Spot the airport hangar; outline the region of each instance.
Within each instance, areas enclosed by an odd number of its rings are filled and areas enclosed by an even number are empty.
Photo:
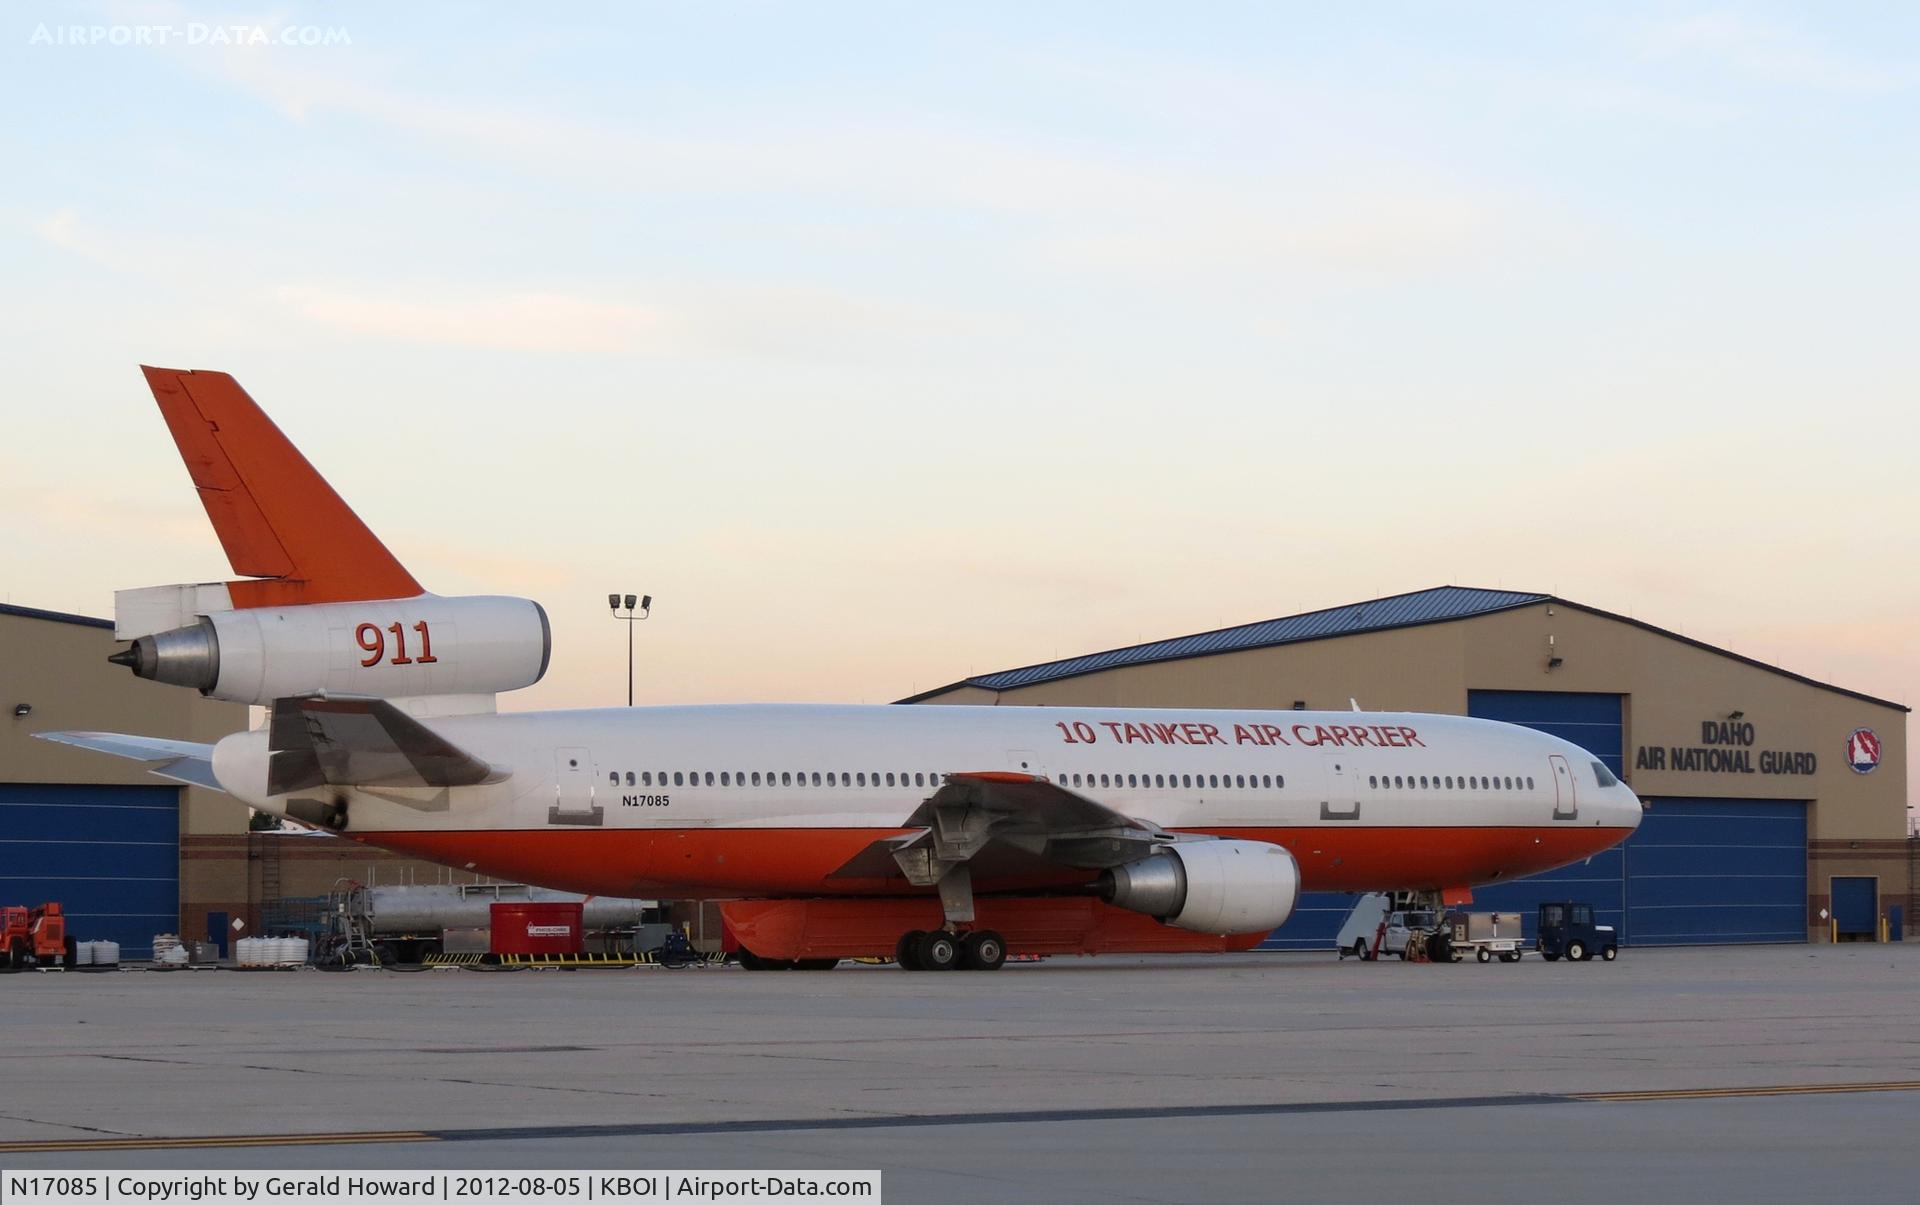
[[[250,808],[219,791],[160,780],[133,762],[31,738],[35,731],[84,730],[119,732],[207,743],[249,727],[249,708],[134,677],[105,659],[118,650],[111,620],[0,604],[0,906],[61,902],[75,938],[118,941],[127,958],[149,957],[154,936],[165,932],[229,943],[238,919],[245,933],[260,933],[282,901],[322,898],[339,878],[391,884],[485,882],[476,876],[328,836],[249,831]]]
[[[1475,907],[1530,909],[1542,897],[1590,899],[1634,945],[1825,939],[1831,911],[1844,937],[1868,936],[1888,909],[1910,905],[1911,864],[1920,844],[1905,839],[1905,707],[1822,684],[1635,621],[1541,594],[1444,588],[977,677],[917,696],[911,702],[1266,708],[1367,706],[1483,715],[1542,727],[1592,750],[1652,802],[1645,823],[1623,848],[1532,881],[1479,890]],[[132,763],[30,738],[35,730],[105,730],[207,742],[249,726],[248,709],[132,677],[105,660],[116,648],[110,620],[0,605],[0,905],[62,901],[78,938],[118,940],[130,957],[144,957],[156,932],[228,939],[234,919],[258,934],[286,903],[321,898],[340,877],[381,884],[486,882],[480,877],[327,836],[248,831],[248,808],[217,791],[161,781]],[[1351,897],[1309,895],[1270,948],[1327,948]],[[1850,766],[1850,743],[1861,728],[1879,738],[1879,765],[1863,774]]]
[[[1820,682],[1636,620],[1545,594],[1445,586],[1377,600],[977,676],[904,699],[902,703],[1185,708],[1364,709],[1462,714],[1526,725],[1569,739],[1599,757],[1648,802],[1644,822],[1628,842],[1588,861],[1529,879],[1476,889],[1475,909],[1521,911],[1529,938],[1536,903],[1552,899],[1586,899],[1630,946],[1873,939],[1884,916],[1896,923],[1912,912],[1914,842],[1906,836],[1906,706]],[[1330,948],[1354,896],[1308,892],[1295,915],[1262,948]]]

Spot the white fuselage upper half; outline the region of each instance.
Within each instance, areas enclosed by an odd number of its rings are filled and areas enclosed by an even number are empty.
[[[376,842],[380,832],[541,830],[585,820],[602,829],[774,828],[898,828],[947,774],[992,771],[1040,776],[1130,817],[1171,829],[1592,826],[1631,830],[1641,817],[1641,802],[1586,750],[1548,734],[1499,722],[1436,714],[936,706],[718,705],[437,717],[427,721],[437,734],[508,772],[498,783],[457,788],[321,788],[350,804],[352,831]],[[215,772],[225,789],[257,808],[283,813],[287,799],[267,796],[267,733],[257,730],[225,738],[214,753]]]

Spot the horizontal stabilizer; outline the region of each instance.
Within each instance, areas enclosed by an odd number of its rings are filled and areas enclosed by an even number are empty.
[[[224,790],[212,774],[212,744],[108,733],[58,731],[33,734],[40,739],[138,761],[164,763],[148,766],[149,772],[163,778],[218,790]]]
[[[424,787],[466,786],[501,780],[506,772],[455,746],[389,702],[383,699],[295,697],[275,700],[270,719],[269,795],[280,795],[325,784],[359,786]]]

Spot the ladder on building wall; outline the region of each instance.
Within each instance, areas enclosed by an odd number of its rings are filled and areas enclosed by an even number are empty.
[[[261,933],[265,933],[268,914],[280,905],[280,835],[276,833],[248,833],[259,864],[259,911],[253,915],[253,923],[261,926]]]
[[[261,833],[256,835],[261,847],[261,905],[263,910],[279,903],[282,897],[280,842],[279,833]]]

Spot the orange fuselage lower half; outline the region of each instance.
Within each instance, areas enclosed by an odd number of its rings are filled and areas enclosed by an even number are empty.
[[[455,867],[468,867],[498,877],[589,894],[642,898],[707,899],[896,896],[920,894],[900,879],[830,877],[871,843],[910,831],[897,828],[666,828],[348,833],[359,840]],[[1306,891],[1440,890],[1514,879],[1586,858],[1613,846],[1628,830],[1571,824],[1546,827],[1330,827],[1207,829],[1211,836],[1278,843],[1295,855]],[[1091,882],[1095,873],[1058,867],[999,879],[975,875],[974,890],[982,894],[1070,889]]]

